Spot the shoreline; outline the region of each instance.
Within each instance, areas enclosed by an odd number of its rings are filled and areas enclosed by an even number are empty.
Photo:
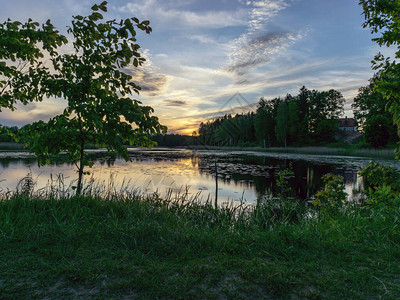
[[[393,148],[373,149],[363,148],[361,149],[341,147],[314,146],[296,147],[272,147],[268,148],[256,147],[228,147],[214,146],[192,145],[186,145],[188,146],[164,147],[154,147],[151,149],[176,149],[199,150],[208,150],[241,151],[250,151],[274,153],[297,154],[311,154],[326,155],[349,156],[372,158],[383,158],[395,160],[395,153]],[[14,150],[25,151],[30,151],[25,148],[24,144],[9,142],[0,142],[0,151],[10,151]],[[129,149],[138,149],[135,147],[126,147]],[[87,149],[102,149],[92,147]]]

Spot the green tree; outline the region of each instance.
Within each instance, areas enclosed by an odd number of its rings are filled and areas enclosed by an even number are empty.
[[[136,68],[143,63],[144,59],[138,51],[139,46],[136,42],[136,28],[150,34],[149,21],[140,22],[136,17],[119,21],[111,20],[103,22],[103,16],[99,11],[107,12],[107,2],[105,1],[99,5],[93,5],[91,15],[84,17],[80,15],[73,17],[72,25],[68,29],[75,52],[71,53],[57,53],[51,60],[54,70],[51,77],[43,83],[48,94],[66,98],[68,103],[63,113],[45,122],[41,121],[34,123],[26,130],[25,135],[30,151],[36,154],[40,164],[49,163],[49,158],[63,151],[67,152],[78,169],[77,195],[81,193],[84,167],[90,166],[94,163],[88,160],[84,149],[88,143],[107,148],[108,151],[115,152],[121,155],[124,159],[129,160],[127,150],[123,143],[127,142],[131,145],[150,147],[155,144],[148,136],[166,132],[166,127],[160,125],[157,117],[151,115],[153,108],[146,106],[142,106],[140,102],[129,97],[134,92],[139,93],[140,87],[131,81],[132,77],[123,69],[133,64]]]
[[[284,101],[279,104],[277,112],[276,120],[276,124],[275,131],[277,139],[280,144],[284,144],[284,145],[286,149],[287,143],[288,123],[288,119],[289,115],[288,106],[287,102]]]
[[[257,108],[257,109],[254,121],[255,131],[255,133],[257,140],[262,141],[264,149],[267,145],[267,141],[269,132],[267,122],[273,120],[268,111],[262,108]]]
[[[318,126],[320,122],[329,119],[338,119],[340,115],[342,115],[344,111],[343,107],[344,103],[344,99],[341,93],[333,89],[329,90],[320,92],[316,90],[312,90],[309,99],[309,117],[308,115],[309,123],[309,129],[311,134],[315,135]]]
[[[263,142],[264,147],[274,145],[276,140],[275,134],[276,118],[277,108],[279,104],[282,100],[280,98],[276,98],[271,100],[267,100],[262,97],[259,101],[257,109],[255,118],[254,119],[255,135],[257,139]]]
[[[364,28],[369,27],[372,34],[380,34],[371,40],[377,42],[379,46],[396,46],[395,58],[385,57],[380,53],[376,55],[373,61],[373,69],[381,71],[381,78],[376,84],[375,89],[383,95],[387,101],[387,109],[393,114],[393,122],[397,127],[399,137],[400,135],[400,64],[398,61],[400,58],[400,1],[396,0],[360,0],[359,3],[363,8],[363,12],[365,19],[363,26]],[[397,153],[400,148],[400,144],[398,144]]]
[[[341,93],[333,89],[326,91],[309,90],[303,86],[300,90],[299,94],[290,101],[296,101],[298,108],[298,116],[299,120],[296,137],[303,142],[309,142],[311,138],[318,139],[316,136],[316,132],[320,122],[324,121],[324,128],[327,123],[323,120],[336,119],[343,113],[344,100]]]
[[[296,101],[293,100],[289,102],[288,107],[288,134],[290,143],[295,143],[300,140],[299,139],[298,137],[300,133],[300,129],[299,125],[300,121],[299,116],[299,112],[298,105]]]
[[[386,146],[389,140],[392,128],[392,124],[390,120],[384,116],[380,115],[376,115],[368,118],[365,124],[364,133],[366,142],[370,144],[375,148],[383,147]]]
[[[20,101],[24,104],[33,101],[41,101],[45,93],[42,83],[48,74],[48,69],[43,62],[43,58],[56,55],[56,48],[67,42],[66,38],[60,34],[54,27],[49,20],[41,26],[30,19],[24,24],[18,21],[11,21],[10,19],[0,24],[0,109],[5,108],[15,109],[15,104]]]
[[[391,114],[387,112],[385,108],[387,102],[383,95],[375,89],[377,81],[378,83],[380,76],[377,72],[370,80],[368,85],[359,89],[357,95],[354,99],[354,103],[352,105],[354,115],[354,119],[356,120],[357,124],[360,128],[364,127],[366,121],[371,117],[376,114],[389,116],[391,119]]]
[[[371,124],[375,123],[370,120],[380,115],[380,120],[386,119],[384,122],[384,127],[388,130],[388,134],[386,134],[388,141],[378,143],[381,145],[386,144],[390,141],[396,141],[397,139],[396,127],[392,123],[392,117],[391,113],[386,110],[386,106],[387,102],[386,98],[375,88],[377,82],[381,79],[381,74],[377,72],[369,81],[369,85],[360,88],[358,95],[354,98],[354,102],[352,105],[353,110],[355,119],[358,125],[364,132],[365,137],[370,140],[374,137],[366,137],[370,134],[375,134],[373,128],[370,128],[366,134],[365,130],[366,124]]]
[[[310,128],[309,124],[310,102],[311,92],[312,91],[308,90],[304,85],[300,90],[298,95],[295,98],[295,100],[298,105],[299,112],[298,114],[300,123],[298,125],[298,139],[302,141],[303,143],[307,143],[307,141],[309,138],[309,131],[310,133],[309,126]]]
[[[336,119],[324,119],[317,124],[314,135],[316,139],[317,142],[321,142],[324,143],[329,142],[333,142],[334,140],[334,136],[338,129],[338,120]]]

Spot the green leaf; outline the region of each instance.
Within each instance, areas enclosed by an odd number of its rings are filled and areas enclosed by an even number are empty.
[[[102,14],[97,12],[93,12],[89,17],[90,20],[95,21],[102,19],[103,19],[103,15]]]

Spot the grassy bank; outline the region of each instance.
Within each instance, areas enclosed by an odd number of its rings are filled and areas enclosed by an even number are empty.
[[[375,299],[398,299],[400,295],[400,245],[399,210],[390,214],[353,207],[333,219],[318,217],[310,218],[305,206],[295,202],[268,201],[263,208],[246,213],[243,208],[227,208],[216,211],[210,206],[191,201],[178,205],[157,197],[142,199],[134,194],[104,199],[86,197],[54,200],[20,196],[0,201],[0,298],[31,299],[81,298],[178,299]]]
[[[11,142],[0,142],[0,151],[3,150],[3,151],[12,150],[25,150],[24,144]]]

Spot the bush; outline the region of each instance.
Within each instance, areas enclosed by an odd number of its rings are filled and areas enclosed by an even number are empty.
[[[370,188],[373,190],[384,185],[389,186],[393,189],[392,190],[400,191],[400,175],[397,171],[392,168],[388,166],[384,166],[377,163],[371,161],[367,167],[363,167],[359,174],[363,177],[364,184],[366,188]]]
[[[368,196],[366,203],[369,207],[370,206],[381,209],[392,208],[398,208],[400,204],[400,192],[392,189],[392,187],[385,184],[376,188],[375,189],[369,188],[366,193]]]
[[[316,193],[315,198],[313,202],[314,206],[317,206],[324,215],[333,216],[338,214],[344,203],[346,199],[347,193],[344,191],[345,187],[343,181],[343,177],[337,175],[331,174],[327,174],[322,177],[325,184],[324,189]]]
[[[384,166],[374,162],[370,162],[368,166],[362,169],[359,175],[363,176],[364,183],[366,188],[364,192],[367,195],[366,204],[375,208],[383,209],[384,208],[391,208],[399,207],[400,203],[400,175],[397,171],[392,168],[388,166]]]

